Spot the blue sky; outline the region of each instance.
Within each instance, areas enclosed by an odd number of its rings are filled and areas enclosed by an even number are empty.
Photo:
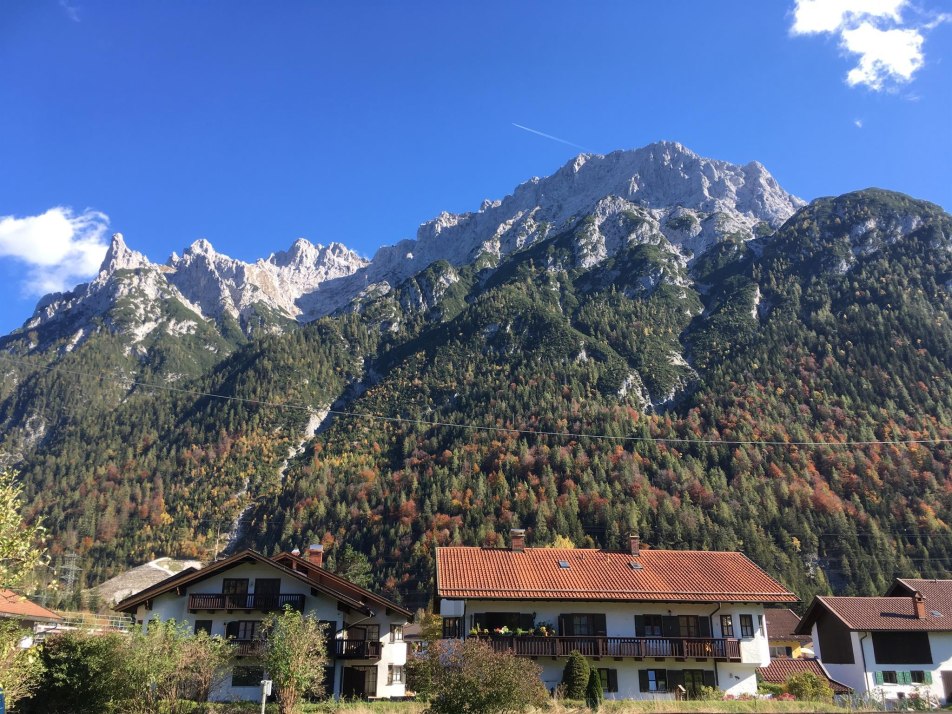
[[[94,274],[110,232],[121,231],[130,245],[158,262],[203,236],[221,252],[246,260],[264,257],[302,236],[316,242],[339,241],[369,257],[377,247],[414,235],[417,225],[442,211],[475,210],[483,198],[500,198],[530,176],[550,174],[580,150],[519,128],[516,123],[601,153],[664,139],[678,140],[702,155],[738,162],[761,160],[787,190],[807,199],[873,186],[899,190],[952,209],[952,2],[948,0],[685,0],[675,3],[620,2],[279,2],[157,0],[129,3],[76,0],[4,0],[0,5],[0,332],[7,332],[30,316],[39,293],[58,285],[72,285]]]

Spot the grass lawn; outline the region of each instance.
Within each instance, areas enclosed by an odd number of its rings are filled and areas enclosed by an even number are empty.
[[[606,701],[599,711],[608,714],[742,714],[746,713],[785,714],[857,711],[822,702],[753,700],[749,701]],[[301,707],[302,714],[422,714],[426,707],[423,702],[381,702],[326,702],[318,704],[306,704]],[[591,714],[582,702],[561,701],[552,703],[547,709],[541,710],[550,714]],[[248,703],[213,705],[209,714],[249,714],[260,711],[259,705]],[[278,712],[276,706],[268,705],[268,713]]]

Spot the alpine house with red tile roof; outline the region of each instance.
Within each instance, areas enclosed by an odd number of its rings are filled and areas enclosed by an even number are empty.
[[[714,685],[734,695],[757,692],[756,669],[770,663],[763,605],[798,600],[742,553],[643,549],[637,536],[630,537],[630,551],[612,552],[595,549],[526,548],[524,531],[512,530],[510,549],[467,547],[439,547],[436,553],[436,608],[443,618],[445,638],[482,637],[495,648],[535,659],[542,668],[542,679],[550,690],[559,685],[566,658],[577,649],[601,676],[606,699],[670,698]]]
[[[289,607],[318,618],[327,626],[330,663],[326,670],[325,689],[330,696],[369,699],[405,696],[404,672],[407,650],[402,628],[412,616],[406,609],[323,568],[323,547],[313,544],[302,558],[298,551],[267,557],[249,549],[200,569],[189,568],[118,603],[114,609],[134,615],[140,624],[152,619],[186,621],[198,630],[231,638],[236,644],[236,661],[226,680],[215,684],[213,700],[259,700],[261,681],[267,674],[260,660],[262,649],[261,621],[270,613]]]
[[[916,696],[928,697],[935,702],[952,702],[952,580],[897,579],[883,597],[815,597],[795,632],[806,635],[812,634],[816,654],[832,677],[846,684],[862,695],[870,694],[878,699],[895,700]]]

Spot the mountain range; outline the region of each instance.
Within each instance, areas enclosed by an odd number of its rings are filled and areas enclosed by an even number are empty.
[[[338,243],[314,245],[304,239],[253,264],[228,258],[202,239],[157,265],[114,236],[97,277],[67,293],[45,296],[23,327],[0,339],[0,457],[23,473],[33,515],[45,518],[53,554],[80,552],[90,583],[155,557],[207,558],[244,543],[268,552],[312,540],[325,543],[332,568],[345,545],[369,559],[377,586],[414,605],[426,602],[435,544],[496,544],[510,525],[526,526],[530,543],[543,545],[560,535],[579,543],[620,547],[628,529],[657,546],[742,548],[799,594],[878,591],[895,574],[947,574],[952,568],[952,475],[950,471],[952,220],[940,207],[876,188],[807,203],[787,193],[758,162],[740,166],[700,157],[679,144],[664,141],[638,150],[579,156],[549,177],[533,179],[471,213],[441,215],[421,225],[415,238],[382,248],[369,261]]]

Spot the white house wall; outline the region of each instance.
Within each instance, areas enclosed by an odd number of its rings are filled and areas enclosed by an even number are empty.
[[[641,693],[639,687],[639,669],[694,669],[715,671],[718,687],[732,695],[755,694],[757,690],[756,668],[770,664],[769,644],[762,604],[723,604],[719,607],[711,604],[583,601],[520,601],[442,600],[440,606],[441,615],[450,616],[463,616],[464,635],[472,628],[472,615],[478,613],[505,612],[533,613],[536,625],[546,622],[557,627],[559,615],[573,613],[603,613],[606,617],[607,637],[636,637],[634,615],[687,615],[710,616],[712,621],[712,638],[722,638],[720,615],[730,614],[733,618],[734,638],[740,640],[742,662],[732,662],[688,659],[680,662],[672,658],[646,658],[641,661],[626,658],[619,660],[611,657],[589,658],[591,667],[615,669],[618,674],[618,693],[605,693],[606,699],[673,699],[673,693]],[[539,657],[536,661],[543,669],[542,680],[550,691],[560,684],[566,658]],[[740,638],[740,614],[751,614],[754,627],[754,638]]]

